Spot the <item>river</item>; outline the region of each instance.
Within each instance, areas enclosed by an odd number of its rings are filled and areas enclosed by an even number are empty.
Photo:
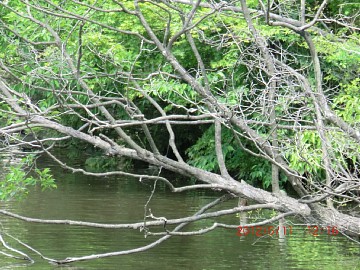
[[[46,262],[33,252],[26,249],[5,236],[8,243],[30,255],[36,262],[31,264],[8,258],[0,254],[0,269],[17,269],[26,268],[39,270],[48,269],[215,269],[360,269],[360,252],[359,245],[340,235],[334,236],[324,232],[318,236],[311,235],[305,226],[293,226],[292,234],[287,236],[285,240],[279,240],[276,235],[258,237],[252,234],[241,238],[236,235],[236,230],[219,229],[204,235],[184,237],[174,236],[154,248],[142,253],[75,263],[70,266],[55,266]],[[38,187],[31,190],[30,194],[21,201],[1,202],[1,208],[30,217],[49,219],[67,219],[107,223],[124,223],[141,221],[144,216],[144,206],[150,195],[152,186],[141,183],[138,180],[119,176],[102,178],[73,174],[59,167],[47,158],[38,159],[39,167],[50,167],[57,181],[58,188],[51,191],[42,191]],[[144,234],[137,230],[119,230],[57,225],[49,225],[28,223],[0,215],[2,230],[12,235],[41,252],[45,256],[57,259],[123,250],[139,247],[156,239],[153,235],[144,239]],[[169,219],[191,214],[216,197],[214,193],[201,191],[178,194],[171,193],[165,188],[160,186],[149,204],[154,216],[163,216]],[[235,215],[220,219],[225,222],[236,224],[239,218]],[[203,227],[212,223],[202,221],[192,226]],[[228,205],[236,206],[237,201],[229,201]],[[195,228],[190,226],[185,229]]]

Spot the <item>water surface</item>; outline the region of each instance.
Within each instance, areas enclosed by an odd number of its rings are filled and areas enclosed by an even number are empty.
[[[360,269],[360,254],[359,245],[342,236],[329,236],[325,233],[317,237],[310,235],[305,227],[294,227],[293,234],[280,242],[276,235],[260,237],[250,235],[242,238],[236,237],[236,230],[219,229],[204,235],[187,237],[173,237],[154,248],[142,253],[83,262],[75,263],[70,266],[54,266],[42,260],[39,256],[19,245],[6,236],[8,243],[30,255],[36,262],[32,264],[23,263],[0,255],[0,269],[17,269],[26,268],[39,270],[46,269],[338,269]],[[68,219],[108,223],[126,223],[142,221],[144,214],[144,206],[151,193],[152,185],[141,183],[136,179],[120,177],[107,177],[99,178],[69,173],[45,158],[38,161],[40,166],[50,167],[56,178],[58,186],[56,190],[43,192],[38,188],[33,189],[27,198],[19,202],[2,202],[0,207],[18,214],[36,218],[53,219]],[[153,236],[144,238],[144,234],[137,230],[124,230],[104,229],[59,225],[32,224],[6,217],[0,216],[1,223],[4,230],[43,253],[44,256],[57,259],[123,250],[139,247],[158,239]],[[151,201],[149,206],[155,216],[163,216],[169,219],[192,214],[217,197],[215,193],[201,191],[178,194],[171,193],[164,187],[160,186]],[[237,224],[239,218],[235,215],[220,219],[224,222]],[[197,224],[186,227],[186,229],[199,228],[209,225],[211,222],[202,221]],[[237,201],[229,201],[227,206],[235,206]]]

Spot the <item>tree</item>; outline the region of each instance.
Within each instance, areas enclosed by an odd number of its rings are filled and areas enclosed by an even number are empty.
[[[1,2],[1,34],[0,89],[2,126],[0,130],[5,150],[13,144],[38,146],[62,166],[72,171],[101,176],[112,174],[127,175],[145,181],[163,181],[173,193],[196,189],[213,189],[219,191],[219,199],[201,208],[194,216],[171,220],[156,217],[150,212],[146,213],[148,220],[132,224],[103,225],[94,223],[42,220],[23,217],[1,210],[2,214],[33,222],[62,223],[86,226],[125,228],[140,228],[149,236],[151,226],[178,225],[174,230],[165,230],[152,244],[137,249],[61,260],[45,259],[60,264],[143,251],[159,244],[173,235],[190,235],[208,232],[218,227],[235,228],[239,225],[214,223],[211,227],[191,232],[181,230],[187,223],[202,219],[258,209],[272,209],[278,212],[277,216],[250,226],[261,225],[295,215],[307,222],[337,227],[339,232],[353,237],[360,234],[360,217],[343,213],[340,206],[350,202],[358,211],[360,141],[358,100],[360,47],[355,3],[342,3],[339,13],[335,3],[314,1],[310,3],[291,1],[231,1],[227,2],[174,0],[146,1],[24,1]],[[138,160],[195,179],[199,183],[178,187],[161,175],[154,176],[118,171],[92,173],[81,169],[72,168],[56,158],[50,151],[53,144],[71,139],[79,140],[102,151],[104,155]],[[186,151],[178,147],[183,126],[204,130],[205,134]],[[230,198],[240,198],[239,207],[206,213],[212,206]],[[297,194],[296,198],[285,195],[280,189],[285,180]],[[22,140],[22,133],[34,134],[34,140],[29,142]],[[258,204],[248,206],[242,205],[244,199],[255,200]],[[263,181],[263,188],[257,187],[250,179]],[[256,164],[249,167],[247,157],[251,157]],[[265,190],[271,184],[272,192]]]

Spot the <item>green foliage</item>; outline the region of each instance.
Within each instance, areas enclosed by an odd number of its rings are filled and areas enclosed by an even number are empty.
[[[290,168],[295,170],[302,175],[306,174],[311,182],[315,178],[324,180],[324,174],[323,154],[321,146],[322,142],[317,132],[313,131],[303,131],[296,139],[296,143],[288,146],[285,155],[288,159]],[[331,150],[329,153],[334,159],[334,164],[331,164],[334,171],[338,171],[339,165],[351,171],[354,166],[359,163],[359,158],[360,146],[347,137],[344,137],[344,133],[335,130],[326,132],[327,143],[331,145]]]
[[[159,103],[170,116],[183,108],[190,108],[202,104],[202,98],[185,82],[172,76],[167,77],[166,73],[177,74],[153,44],[142,43],[135,35],[123,34],[113,30],[130,31],[148,38],[148,34],[136,16],[121,11],[103,13],[92,10],[90,17],[88,7],[80,2],[54,1],[67,11],[92,19],[94,23],[51,15],[33,7],[31,12],[34,17],[49,24],[58,34],[65,44],[61,50],[55,46],[42,46],[28,44],[8,30],[2,28],[0,56],[5,65],[11,67],[14,74],[25,82],[12,82],[12,87],[17,91],[27,93],[43,112],[47,112],[52,106],[59,104],[58,96],[51,91],[39,91],[41,87],[66,92],[67,88],[78,93],[64,96],[62,101],[80,104],[91,104],[87,91],[72,76],[73,72],[64,59],[63,48],[76,64],[81,45],[81,64],[78,71],[89,88],[99,96],[127,98],[136,103],[139,108],[149,119],[159,114],[140,92],[136,91],[128,77],[116,75],[131,71],[135,77],[148,79],[138,81],[141,87]],[[202,16],[209,13],[209,9],[199,8],[195,14],[191,34],[206,67],[210,90],[219,102],[237,110],[237,106],[250,107],[261,99],[263,84],[250,76],[253,68],[256,72],[258,60],[251,57],[257,53],[246,23],[239,15],[224,10],[208,17],[197,24]],[[359,93],[360,53],[359,34],[342,25],[325,23],[329,35],[318,35],[315,30],[309,30],[312,35],[320,58],[326,91],[334,109],[340,117],[357,128],[360,120]],[[314,79],[311,61],[306,43],[301,36],[286,28],[269,26],[262,16],[254,16],[253,24],[266,41],[275,58],[296,69],[303,69],[312,83]],[[271,182],[271,166],[269,162],[243,151],[234,138],[231,130],[223,129],[222,146],[227,167],[232,174],[247,181],[268,188]],[[289,145],[285,154],[290,163],[290,167],[302,174],[307,173],[319,176],[323,175],[321,143],[318,133],[311,131],[302,132],[294,139],[294,133],[279,131],[279,137],[284,140],[297,141],[297,146]],[[188,5],[173,3],[180,12],[163,10],[167,6],[159,2],[152,4],[145,1],[139,4],[145,17],[158,39],[166,44],[165,36],[167,20],[171,17],[169,28],[170,36],[182,29],[182,19],[192,8]],[[214,146],[214,127],[209,127],[193,146],[186,145],[189,164],[214,172],[219,172]],[[54,39],[49,31],[3,7],[0,11],[1,20],[21,36],[34,42],[50,41]],[[181,35],[172,45],[172,52],[178,62],[203,85],[205,81],[198,69],[199,64],[185,36]],[[65,125],[77,128],[85,124],[82,119],[92,114],[101,120],[105,120],[97,108],[77,109],[68,115],[66,106],[60,107],[45,115]],[[358,161],[356,155],[359,149],[337,132],[328,132],[329,140],[334,149],[333,154],[345,165],[349,158],[354,165]],[[335,0],[330,2],[324,11],[330,18],[337,14],[348,16],[356,15],[358,4]],[[86,159],[86,166],[93,170],[109,170],[127,162],[114,158],[96,156]],[[299,19],[299,12],[292,1],[277,1],[277,7],[294,19]],[[276,108],[276,115],[281,116],[285,110],[297,111],[297,104],[287,104],[288,95],[276,100],[281,105]],[[6,125],[17,121],[13,115],[6,113],[10,109],[0,101],[0,123]],[[107,106],[108,111],[117,119],[128,119],[129,117],[121,106],[115,104]],[[163,139],[162,127],[150,127],[161,151],[167,147],[167,140]],[[102,0],[88,2],[104,9],[120,9],[116,2]],[[26,179],[24,186],[31,184],[35,181],[23,174],[19,168],[13,168],[11,179]],[[246,115],[248,120],[267,121],[267,115],[255,110]],[[322,2],[311,0],[306,3],[307,14],[314,14]],[[269,127],[253,125],[254,130],[268,140],[270,131]],[[21,13],[27,8],[24,1],[9,1],[10,6]],[[137,130],[128,129],[129,134],[142,145],[146,144]],[[120,1],[128,10],[135,10],[133,0]],[[62,11],[47,3],[46,10],[63,15]],[[260,8],[259,0],[247,1],[249,8]],[[256,152],[256,147],[249,142],[241,141],[245,146]],[[301,119],[313,120],[311,113],[305,116]],[[190,145],[196,138],[195,131],[189,141]],[[244,61],[252,62],[251,68],[245,66]],[[280,54],[276,55],[278,47],[285,50]],[[250,89],[259,89],[259,93],[250,93]],[[117,136],[114,131],[109,137],[113,138]],[[165,73],[157,76],[158,70]],[[279,95],[285,90],[279,88]],[[39,7],[45,3],[40,0]],[[47,179],[45,174],[39,178]],[[60,75],[60,80],[53,79]]]
[[[235,139],[232,131],[228,129],[223,129],[222,136],[222,148],[226,166],[230,173],[239,179],[243,179],[249,183],[266,188],[268,188],[271,184],[271,165],[269,162],[257,157],[256,158],[240,148],[238,143]],[[197,142],[186,151],[188,158],[188,163],[202,169],[214,172],[219,172],[219,168],[215,151],[214,132],[214,126],[212,126],[204,132],[203,136],[199,138]],[[287,178],[282,175],[281,174],[281,184],[285,183]],[[247,147],[254,148],[245,142],[243,142]]]
[[[8,111],[10,111],[10,108],[8,104],[1,102],[0,103],[0,126],[4,126],[12,124],[19,120],[12,114],[9,114]]]
[[[321,173],[322,167],[322,160],[321,141],[317,133],[313,131],[304,131],[296,140],[297,142],[296,146],[294,145],[289,146],[287,155],[289,162],[289,166],[298,172],[302,175],[306,173],[315,175]]]
[[[324,73],[324,80],[332,85],[337,86],[340,84],[348,84],[357,78],[360,71],[360,48],[359,43],[360,37],[358,33],[347,35],[344,33],[338,33],[339,37],[317,37],[315,40],[317,49],[321,56],[322,66]],[[340,39],[336,43],[334,39]]]
[[[24,166],[32,162],[31,155],[27,158],[22,160],[20,165],[13,166],[8,169],[9,171],[5,176],[0,182],[0,200],[18,199],[22,199],[27,195],[29,187],[37,185],[41,185],[40,186],[42,190],[56,188],[55,180],[51,174],[50,168],[46,168],[42,170],[35,168],[33,172],[29,173],[25,171]]]
[[[190,99],[193,103],[200,99],[199,95],[187,84],[174,81],[167,81],[159,80],[155,79],[150,86],[145,86],[145,88],[148,92],[148,93],[156,98],[160,98],[160,99],[172,102],[167,106],[163,109],[167,112],[177,107],[184,106],[191,106]],[[173,104],[177,104],[174,108]]]
[[[333,108],[337,113],[340,116],[347,122],[353,124],[357,123],[358,125],[360,122],[360,78],[353,79],[349,84],[341,84],[342,90],[338,96],[334,98]]]
[[[264,188],[268,188],[271,184],[272,179],[271,170],[271,164],[268,162],[263,162],[255,164],[251,168],[251,172],[250,170],[249,178],[251,182],[259,181],[262,183],[262,187]]]

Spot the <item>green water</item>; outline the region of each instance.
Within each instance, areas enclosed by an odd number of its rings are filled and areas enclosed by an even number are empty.
[[[8,243],[25,252],[34,259],[36,263],[30,264],[8,258],[0,254],[0,269],[17,269],[26,268],[39,270],[44,269],[337,269],[360,269],[360,252],[359,245],[342,236],[330,236],[325,233],[317,237],[310,235],[305,227],[294,226],[292,234],[280,242],[277,235],[260,237],[249,235],[240,239],[236,234],[236,230],[219,229],[204,235],[184,237],[174,236],[152,249],[142,253],[76,263],[69,266],[55,266],[46,262],[33,252],[26,249],[5,236]],[[2,208],[25,216],[48,219],[68,219],[108,223],[125,223],[142,221],[144,216],[144,206],[150,195],[152,186],[141,183],[135,179],[119,177],[97,178],[70,173],[58,167],[48,160],[44,159],[39,161],[41,166],[50,167],[56,177],[58,186],[56,190],[43,192],[39,189],[34,189],[24,201],[0,203]],[[104,229],[59,225],[49,225],[29,223],[2,216],[0,216],[1,224],[4,231],[16,237],[41,252],[45,256],[57,259],[124,250],[139,247],[156,240],[155,235],[144,239],[144,234],[138,230],[124,230]],[[169,219],[192,214],[202,206],[216,198],[215,193],[200,192],[191,192],[180,194],[171,193],[163,187],[159,187],[149,206],[155,216],[163,216]],[[223,222],[237,224],[239,218],[235,215],[220,219]],[[211,223],[203,221],[184,228],[186,229],[205,227]],[[237,200],[227,202],[227,206],[236,206]],[[6,252],[4,248],[0,250]]]

